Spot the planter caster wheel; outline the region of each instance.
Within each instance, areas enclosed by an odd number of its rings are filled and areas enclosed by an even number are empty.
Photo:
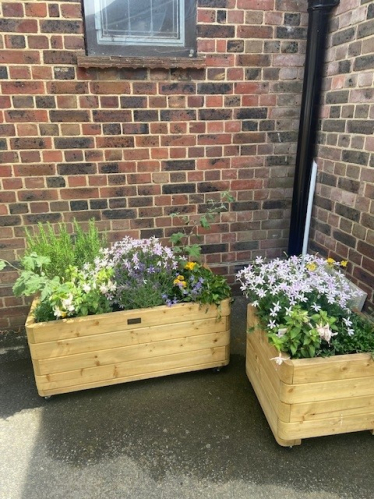
[[[221,369],[221,367],[216,367],[212,369],[213,373],[217,373],[221,372],[222,367]]]
[[[48,395],[50,396],[44,396],[44,398],[47,402],[48,401],[52,398],[52,395]]]

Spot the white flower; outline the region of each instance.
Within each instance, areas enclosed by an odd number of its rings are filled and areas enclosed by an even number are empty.
[[[63,315],[63,313],[59,307],[55,306],[54,309],[54,315],[58,318],[62,317]]]
[[[317,325],[316,329],[320,337],[329,343],[330,343],[332,336],[334,336],[338,333],[333,333],[331,329],[330,328],[329,324],[323,325],[321,323]]]
[[[278,337],[282,337],[286,334],[287,330],[287,328],[282,328],[278,329],[277,335]]]
[[[283,357],[281,352],[280,355],[277,357],[272,358],[269,360],[273,360],[275,361],[277,365],[281,365],[285,360],[289,360],[290,357],[286,356],[288,357]]]
[[[348,327],[352,325],[352,320],[351,322],[350,318],[343,318],[343,320],[344,324]]]
[[[85,293],[89,293],[91,290],[91,289],[90,285],[86,283],[87,284],[83,284],[82,288]]]

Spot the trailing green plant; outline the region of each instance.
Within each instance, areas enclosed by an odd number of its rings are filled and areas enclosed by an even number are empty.
[[[201,258],[201,246],[198,241],[201,241],[202,237],[198,232],[199,227],[209,230],[213,221],[215,220],[217,214],[227,211],[227,204],[234,201],[234,199],[229,192],[226,191],[221,194],[220,200],[216,201],[212,199],[208,199],[206,212],[197,220],[187,215],[183,215],[178,212],[172,213],[171,217],[180,217],[184,224],[183,230],[173,233],[170,238],[174,253],[183,257],[189,260],[199,261]]]
[[[84,263],[93,263],[94,259],[99,255],[100,249],[107,245],[107,239],[105,234],[99,233],[93,219],[88,222],[88,228],[85,232],[75,219],[73,223],[74,234],[70,234],[66,224],[62,223],[59,224],[57,234],[54,230],[51,224],[47,223],[45,226],[40,223],[38,225],[38,230],[33,234],[26,228],[26,244],[25,257],[33,254],[42,255],[49,258],[49,263],[42,267],[45,273],[50,279],[57,275],[63,280],[69,279],[69,272],[72,267],[82,267]],[[21,259],[21,264],[23,267],[23,262]]]

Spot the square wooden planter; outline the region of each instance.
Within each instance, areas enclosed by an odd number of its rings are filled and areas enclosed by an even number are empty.
[[[312,437],[366,430],[374,431],[374,362],[371,354],[352,354],[322,358],[286,360],[280,366],[273,359],[279,356],[279,352],[268,341],[265,333],[256,327],[255,332],[247,334],[246,367],[247,375],[254,389],[276,440],[281,446],[291,446],[300,444],[302,439]],[[257,322],[253,306],[249,305],[247,315],[248,327],[254,326]]]
[[[42,396],[47,396],[125,382],[203,369],[220,367],[229,364],[230,326],[230,299],[223,300],[219,309],[214,305],[208,306],[189,303],[119,312],[40,323],[35,323],[31,313],[26,322],[26,330],[38,393]]]

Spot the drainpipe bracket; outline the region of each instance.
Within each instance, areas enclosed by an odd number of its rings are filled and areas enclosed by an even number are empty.
[[[340,1],[341,0],[308,0],[309,6],[308,5],[308,10],[330,10],[339,5]]]

